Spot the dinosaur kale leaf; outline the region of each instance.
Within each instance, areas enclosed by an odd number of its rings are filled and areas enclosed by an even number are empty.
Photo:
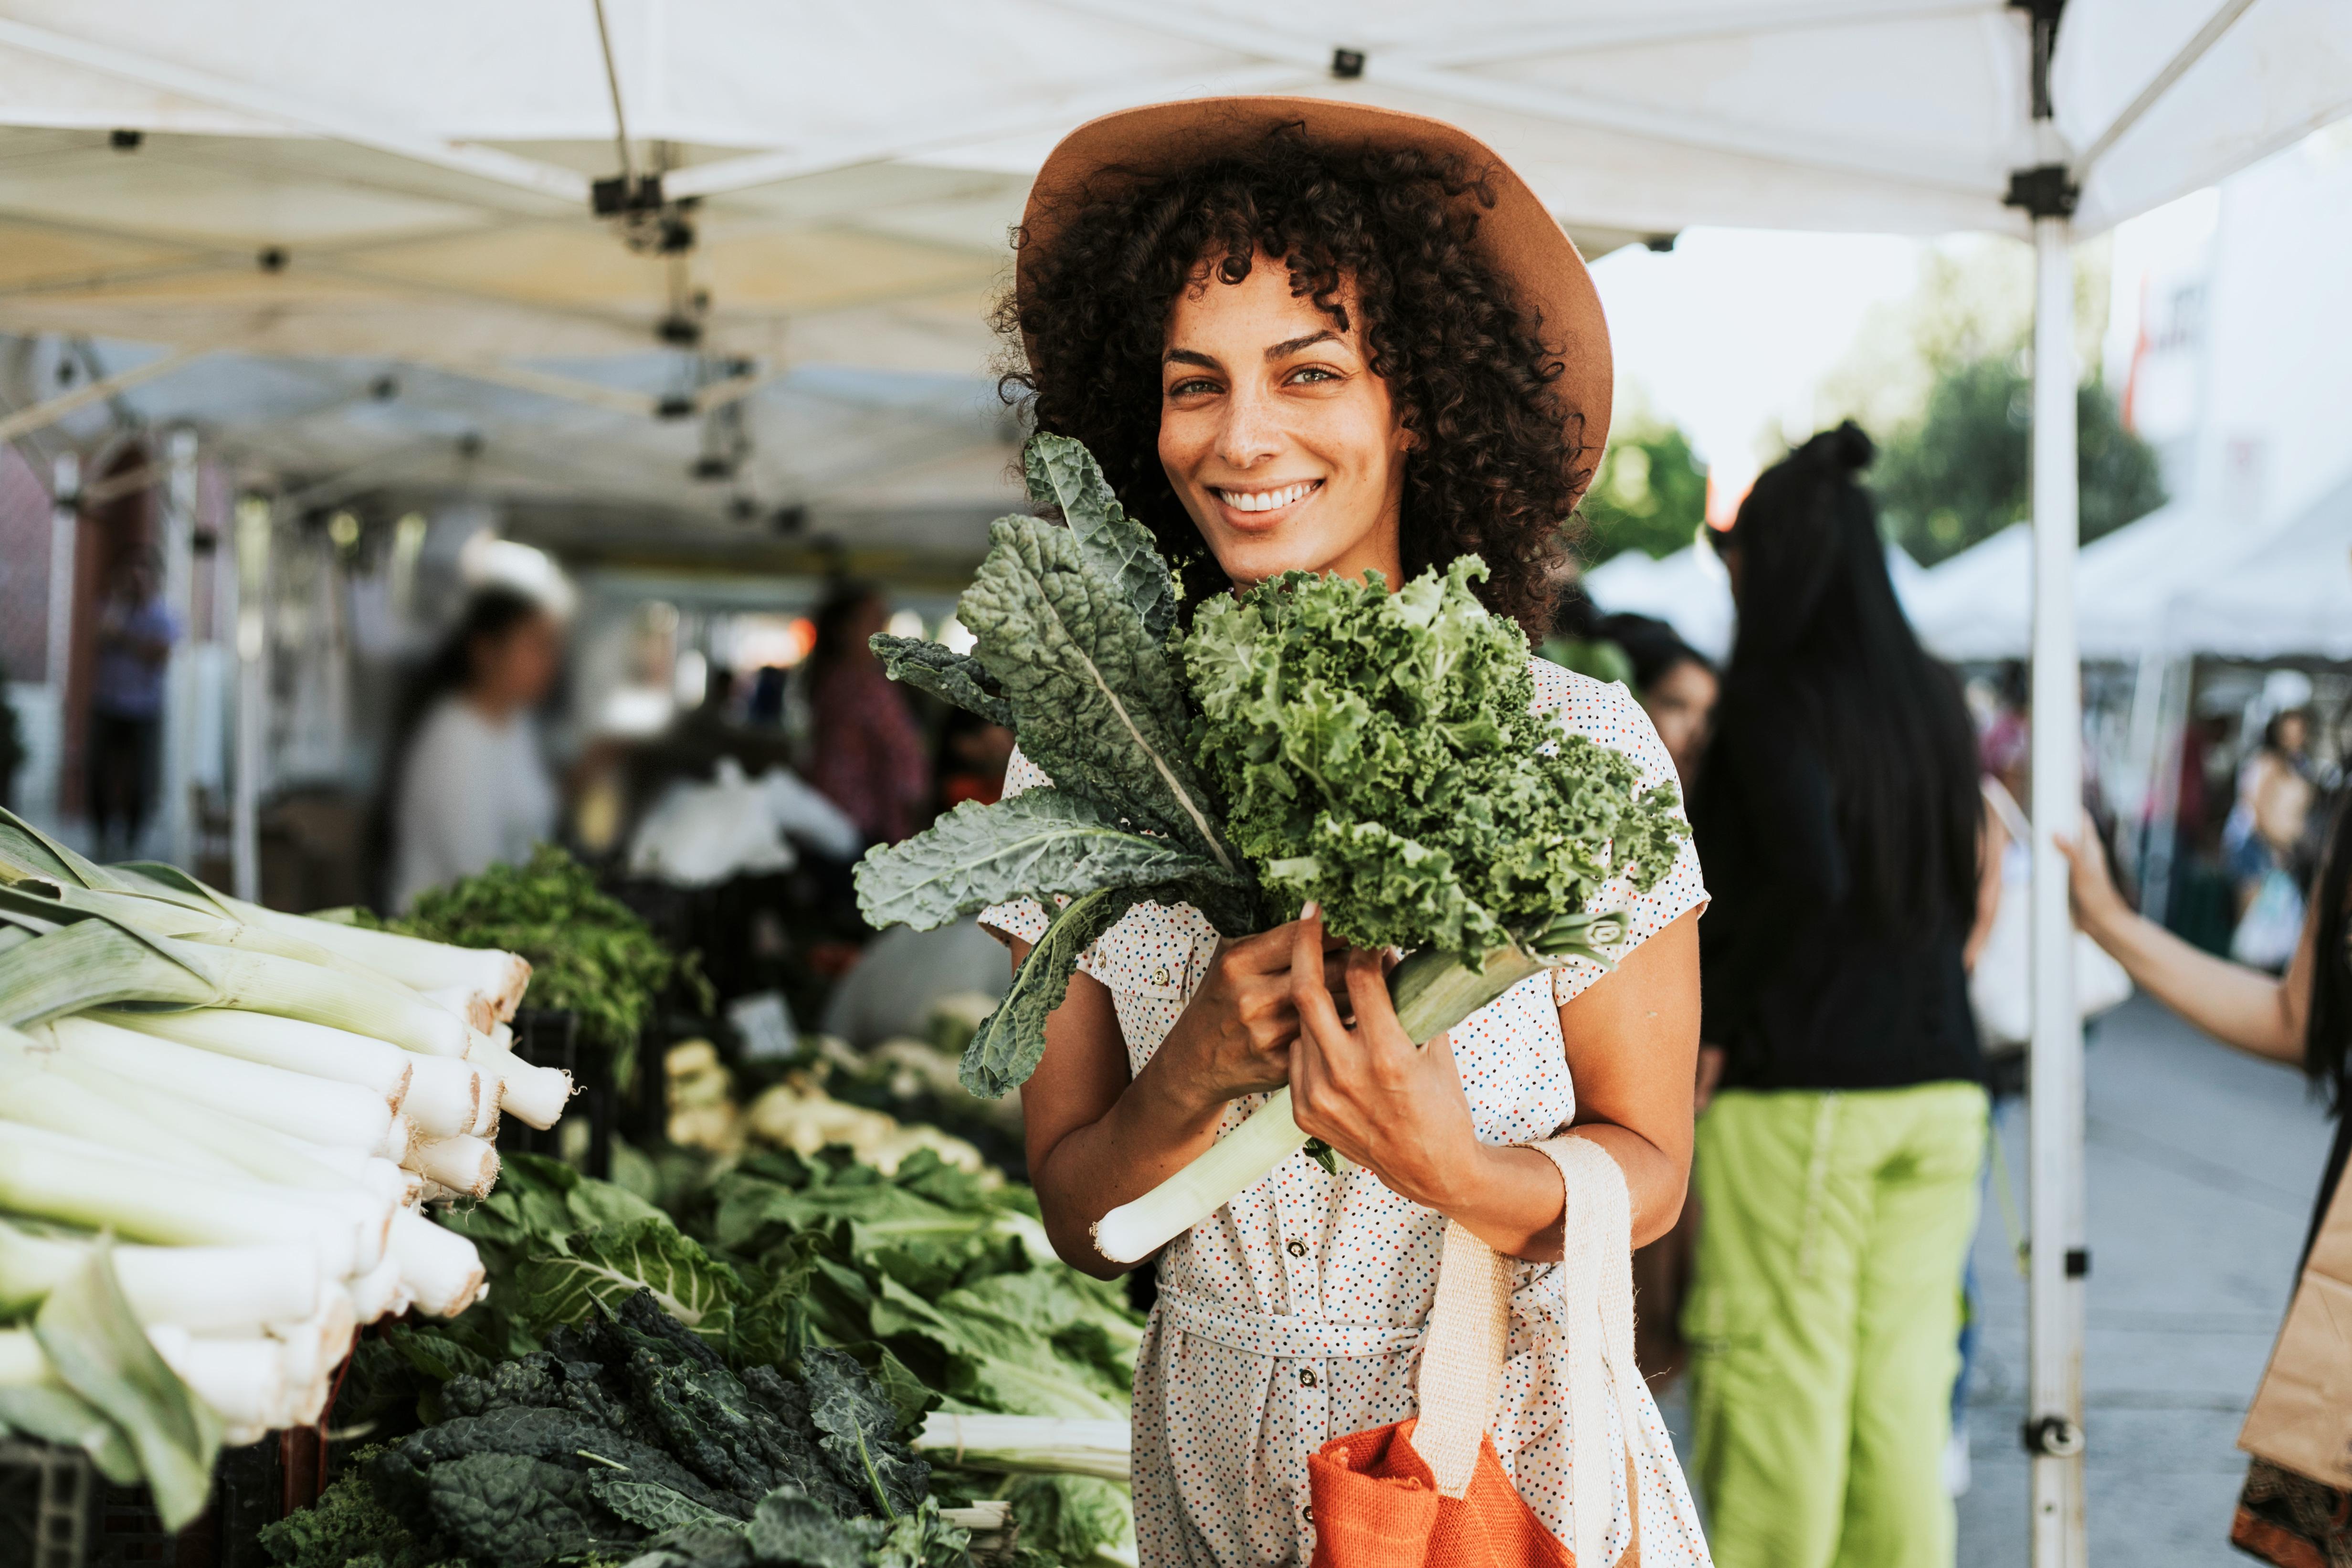
[[[898,1411],[852,1357],[839,1349],[821,1347],[810,1349],[802,1363],[814,1424],[824,1435],[819,1439],[839,1478],[871,1495],[883,1517],[895,1519],[914,1510],[928,1492],[929,1467],[897,1438]]]
[[[1012,709],[980,661],[920,639],[880,633],[869,640],[872,649],[882,661],[887,674],[996,724],[1012,726]]]
[[[1165,640],[1174,622],[1176,605],[1173,579],[1149,530],[1125,514],[1097,463],[1080,442],[1046,434],[1032,440],[1024,455],[1024,476],[1032,502],[1058,508],[1089,565],[1118,588],[1153,640]]]

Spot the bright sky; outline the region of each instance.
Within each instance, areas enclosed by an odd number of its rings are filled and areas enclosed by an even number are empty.
[[[1918,281],[1922,240],[1892,236],[1696,228],[1684,232],[1673,252],[1654,254],[1635,246],[1603,257],[1592,268],[1608,318],[1622,396],[1638,392],[1659,414],[1685,430],[1705,460],[1752,465],[1756,445],[1767,431],[1805,432],[1815,420],[1815,388],[1850,347],[1872,306],[1909,296]]]

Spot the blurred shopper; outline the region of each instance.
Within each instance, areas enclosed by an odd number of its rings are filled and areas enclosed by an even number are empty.
[[[871,651],[868,641],[884,628],[887,610],[878,590],[852,582],[837,587],[815,615],[815,642],[807,661],[807,688],[813,718],[808,779],[877,842],[894,843],[919,830],[930,791],[929,773],[922,739],[905,698]]]
[[[2297,862],[2306,831],[2315,792],[2307,757],[2309,714],[2296,706],[2273,715],[2264,725],[2261,742],[2241,769],[2236,798],[2222,831],[2223,862],[2231,878],[2238,919],[2231,940],[2230,957],[2275,973],[2289,963],[2305,924],[2305,903]]]
[[[135,853],[142,829],[152,807],[158,783],[166,667],[183,627],[163,598],[152,552],[142,549],[120,559],[99,613],[89,744],[89,796],[100,859],[124,858]]]
[[[562,643],[560,623],[539,601],[509,588],[492,587],[478,591],[408,693],[394,753],[389,894],[392,908],[404,910],[424,891],[499,864],[524,861],[535,843],[551,836],[556,825],[558,792],[541,752],[531,714],[545,699],[558,674]]]
[[[1739,608],[1739,628],[1693,817],[1715,901],[1701,925],[1706,1041],[1721,1052],[1721,1083],[1699,1123],[1694,1186],[1705,1207],[1696,1283],[1682,1322],[1692,1349],[1695,1473],[1709,1503],[1715,1561],[1730,1568],[1943,1568],[1955,1559],[1955,1513],[1941,1473],[1958,1354],[1963,1259],[1974,1229],[1988,1110],[1962,957],[1976,915],[1979,817],[1975,737],[1957,683],[1921,649],[1895,599],[1870,498],[1856,479],[1873,448],[1851,423],[1814,438],[1759,478],[1719,544]]]
[[[1617,613],[1601,619],[1597,635],[1613,642],[1625,652],[1632,665],[1633,691],[1673,758],[1686,796],[1696,783],[1720,693],[1720,680],[1712,663],[1686,643],[1666,622],[1637,614]]]
[[[1015,739],[1013,730],[960,707],[949,711],[942,727],[940,747],[940,794],[941,809],[950,809],[968,800],[991,805],[1000,800]]]
[[[2086,821],[2076,841],[2058,840],[2072,864],[2071,888],[2077,922],[2146,990],[2196,1027],[2231,1047],[2301,1069],[2326,1097],[2337,1124],[2304,1248],[2305,1258],[2344,1175],[2352,1138],[2352,794],[2347,794],[2329,832],[2304,922],[2283,977],[2206,953],[2129,907],[2115,885],[2104,851]],[[2286,1537],[2307,1532],[2308,1555],[2273,1550],[2255,1553],[2279,1563],[2332,1563],[2321,1537],[2332,1535],[2339,1550],[2346,1519],[2352,1518],[2352,1494],[2255,1460],[2241,1506],[2238,1533],[2246,1533],[2250,1509],[2274,1549]]]

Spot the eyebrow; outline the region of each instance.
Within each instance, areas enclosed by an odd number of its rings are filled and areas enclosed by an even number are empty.
[[[1218,370],[1223,368],[1213,357],[1193,350],[1180,349],[1170,349],[1164,355],[1163,363],[1181,363],[1190,364],[1211,370]]]
[[[1291,356],[1318,342],[1338,340],[1339,334],[1333,330],[1327,329],[1311,334],[1276,343],[1265,350],[1265,361],[1271,362]]]

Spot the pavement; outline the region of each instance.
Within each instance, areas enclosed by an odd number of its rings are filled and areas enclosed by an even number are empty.
[[[2086,1166],[2089,1273],[2084,1375],[2089,1547],[2093,1563],[2120,1568],[2222,1568],[2252,1563],[2226,1542],[2247,1458],[2233,1444],[2286,1306],[2332,1127],[2298,1072],[2224,1048],[2141,996],[2095,1024],[2088,1045]],[[1972,1484],[1958,1504],[1960,1568],[2028,1568],[2028,1460],[2018,1437],[2025,1409],[2026,1301],[2011,1220],[2004,1218],[1996,1172],[1973,1250],[1984,1325],[1968,1400]],[[2023,1106],[2012,1100],[1996,1113],[2010,1192],[2021,1217],[2027,1168]],[[1664,1401],[1678,1449],[1687,1452],[1684,1387]]]
[[[2140,1568],[2195,1568],[2252,1562],[2228,1546],[2227,1532],[2247,1460],[2233,1444],[2286,1306],[2332,1130],[2299,1072],[2223,1048],[2143,996],[2095,1024],[2087,1052],[2086,1190],[2090,1268],[2084,1371],[2088,1532],[2093,1562]],[[2028,1563],[2028,1462],[2018,1436],[2024,1412],[2026,1322],[2025,1287],[1997,1197],[1989,1198],[1973,1252],[1986,1324],[1969,1400],[1973,1485],[1958,1505],[1962,1568],[2021,1568]],[[2003,1105],[1999,1125],[2012,1190],[2022,1208],[2026,1160],[2023,1106]]]

